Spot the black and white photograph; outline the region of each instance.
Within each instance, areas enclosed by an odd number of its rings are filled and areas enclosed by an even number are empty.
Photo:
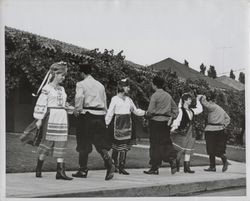
[[[248,121],[248,75],[250,60],[249,36],[250,30],[250,0],[56,0],[0,0],[0,55],[1,94],[0,159],[0,200],[31,199],[39,198],[47,200],[59,199],[94,200],[104,199],[113,200],[121,199],[130,200],[242,200],[249,200],[249,150]]]

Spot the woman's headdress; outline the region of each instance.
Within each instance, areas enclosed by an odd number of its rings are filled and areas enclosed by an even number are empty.
[[[124,92],[124,88],[122,87],[126,87],[129,86],[129,82],[128,78],[124,78],[124,79],[119,80],[117,86],[118,92]]]
[[[66,62],[60,61],[61,62],[57,62],[51,65],[49,70],[46,74],[39,88],[38,89],[36,94],[32,93],[32,96],[37,97],[39,93],[44,85],[49,83],[52,76],[56,74],[62,73],[66,73],[67,71],[67,64]]]
[[[183,106],[184,100],[188,100],[186,99],[190,97],[191,98],[192,97],[190,93],[186,92],[187,93],[183,93],[178,104],[178,108],[181,108]]]

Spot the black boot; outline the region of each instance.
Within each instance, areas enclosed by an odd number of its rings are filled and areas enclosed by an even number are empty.
[[[148,174],[158,175],[159,173],[158,167],[157,166],[153,166],[147,171],[143,171],[143,173]]]
[[[216,172],[216,171],[215,156],[213,155],[209,155],[210,165],[210,167],[206,169],[203,170],[205,171],[212,172]]]
[[[228,162],[226,156],[222,155],[221,158],[223,163],[222,172],[225,172],[228,168],[229,163]]]
[[[171,159],[169,163],[170,163],[171,170],[171,174],[175,174],[177,171],[176,159],[172,159],[172,161]]]
[[[86,167],[80,167],[76,173],[72,174],[73,177],[86,178],[87,178],[88,170]]]
[[[111,156],[115,166],[115,172],[118,172],[119,165],[118,158],[118,151],[113,149],[112,151],[112,155]]]
[[[71,178],[67,176],[66,177],[65,170],[65,163],[63,162],[59,163],[57,163],[57,168],[56,179],[68,180],[72,180],[74,178]]]
[[[124,169],[125,165],[126,157],[126,152],[125,151],[121,151],[119,154],[119,174],[129,175],[129,173]]]
[[[190,161],[184,161],[184,173],[195,173],[195,171],[192,171],[190,168]]]
[[[115,170],[115,167],[110,156],[109,155],[107,150],[102,150],[100,154],[101,154],[102,158],[103,158],[105,167],[107,170],[105,178],[105,180],[109,180],[113,178]]]
[[[36,177],[37,177],[41,178],[42,176],[42,169],[43,163],[44,161],[39,159],[39,157],[37,161],[36,172]]]
[[[88,173],[87,162],[88,164],[88,153],[82,152],[83,151],[79,152],[79,163],[80,167],[76,173],[72,174],[73,177],[86,178]]]

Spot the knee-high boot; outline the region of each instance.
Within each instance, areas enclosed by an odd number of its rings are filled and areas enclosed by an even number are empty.
[[[65,173],[65,163],[63,162],[58,162],[57,164],[57,168],[56,179],[68,180],[72,180],[74,178],[68,177]]]
[[[195,171],[191,170],[190,167],[190,161],[184,161],[184,173],[195,173]]]
[[[101,150],[101,152],[99,152],[101,155],[104,161],[105,168],[107,169],[106,176],[105,175],[105,180],[109,180],[113,178],[115,170],[115,167],[110,156],[109,155],[107,150]]]
[[[88,164],[88,153],[82,152],[80,152],[79,155],[79,166],[80,166],[77,172],[71,175],[74,177],[86,178],[88,173],[87,162]]]
[[[228,168],[228,166],[229,164],[225,155],[221,155],[221,158],[223,163],[222,172],[225,172]]]
[[[118,172],[119,166],[118,155],[118,151],[113,149],[112,152],[112,156],[111,156],[115,166],[115,172]]]
[[[216,170],[215,156],[213,155],[209,155],[210,164],[209,168],[203,170],[206,171],[210,171],[215,172]]]
[[[171,170],[171,174],[175,174],[177,172],[176,159],[170,159],[169,163],[170,163]]]
[[[126,160],[126,151],[120,151],[119,154],[119,174],[129,175],[129,173],[124,169]]]
[[[38,178],[42,177],[42,168],[44,160],[40,160],[39,157],[37,161],[36,172],[36,177],[40,177]]]

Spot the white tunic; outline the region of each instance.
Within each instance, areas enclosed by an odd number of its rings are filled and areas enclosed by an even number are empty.
[[[116,114],[129,114],[133,113],[138,116],[142,116],[145,115],[145,111],[137,108],[136,107],[131,98],[130,98],[126,96],[124,100],[118,96],[116,94],[111,100],[111,102],[108,109],[105,119],[106,125],[109,125],[115,113]]]

